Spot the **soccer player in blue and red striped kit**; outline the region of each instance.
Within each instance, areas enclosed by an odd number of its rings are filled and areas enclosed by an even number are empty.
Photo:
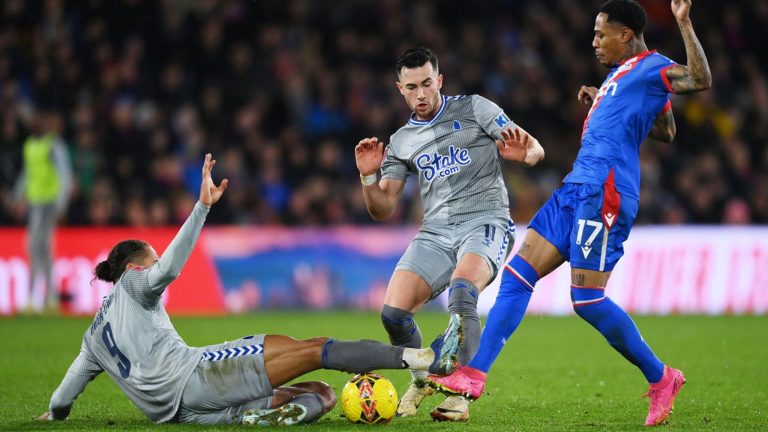
[[[432,385],[448,394],[461,394],[476,400],[482,394],[488,371],[503,347],[522,319],[537,281],[567,261],[571,264],[571,297],[575,312],[600,332],[614,349],[639,368],[649,383],[650,408],[645,425],[660,425],[669,416],[675,399],[685,380],[682,372],[662,363],[643,339],[629,315],[606,296],[605,288],[612,270],[623,253],[623,242],[627,238],[638,209],[640,179],[639,146],[647,136],[671,142],[675,129],[669,98],[670,93],[681,94],[708,89],[711,84],[711,76],[705,54],[694,32],[689,15],[691,0],[671,0],[671,8],[684,40],[688,65],[680,65],[647,48],[643,38],[646,16],[642,7],[633,0],[609,0],[602,5],[595,21],[593,45],[598,61],[611,70],[599,90],[582,86],[578,96],[580,101],[593,104],[583,126],[580,150],[572,171],[532,220],[524,242],[518,253],[505,268],[498,296],[489,314],[477,353],[468,365],[445,377],[430,376]]]

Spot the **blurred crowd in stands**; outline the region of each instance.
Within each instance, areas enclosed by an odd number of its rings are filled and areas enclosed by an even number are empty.
[[[21,165],[21,147],[29,132],[28,121],[39,108],[47,111],[54,129],[66,142],[74,174],[71,202],[63,222],[67,225],[113,225],[150,226],[182,223],[197,198],[202,155],[210,151],[218,160],[216,175],[230,178],[230,189],[209,218],[210,223],[302,225],[371,224],[362,197],[352,149],[361,138],[375,136],[387,140],[408,119],[409,111],[395,87],[394,59],[406,48],[424,44],[438,54],[446,95],[479,93],[503,107],[510,118],[537,137],[548,152],[545,161],[531,170],[503,162],[514,220],[526,223],[568,172],[578,150],[582,124],[588,108],[575,100],[580,84],[599,86],[608,71],[596,62],[591,46],[594,18],[601,1],[551,0],[424,1],[382,0],[313,1],[309,0],[122,0],[42,1],[2,0],[0,12],[0,225],[22,225],[25,219],[11,192]],[[768,223],[768,51],[765,44],[768,21],[768,0],[748,1],[695,1],[691,19],[707,54],[714,79],[711,91],[672,98],[678,133],[672,145],[649,140],[641,147],[643,184],[638,224],[737,224]],[[684,45],[667,0],[645,0],[649,21],[645,34],[647,46],[685,64]],[[422,218],[417,186],[412,178],[391,224],[419,223]]]

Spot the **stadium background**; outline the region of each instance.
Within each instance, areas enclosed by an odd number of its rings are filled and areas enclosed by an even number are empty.
[[[54,110],[76,174],[71,204],[57,234],[55,278],[63,294],[63,311],[87,314],[96,308],[106,287],[90,283],[90,272],[112,244],[101,240],[144,236],[162,250],[178,224],[184,221],[197,196],[201,155],[211,151],[219,161],[215,175],[229,178],[232,185],[208,218],[207,228],[197,252],[206,265],[188,268],[177,289],[194,289],[200,305],[168,303],[171,312],[240,311],[272,307],[378,308],[390,271],[421,220],[418,190],[410,181],[395,215],[383,225],[374,225],[366,212],[354,164],[353,147],[361,137],[378,136],[386,140],[407,119],[408,111],[395,87],[394,58],[405,48],[419,43],[432,47],[439,56],[445,94],[481,94],[499,103],[511,118],[539,138],[547,152],[546,160],[531,170],[503,163],[514,218],[522,228],[571,167],[587,108],[575,101],[580,84],[599,85],[606,72],[594,59],[591,47],[593,18],[600,1],[483,1],[469,7],[464,2],[346,1],[91,1],[81,2],[8,0],[0,7],[0,153],[0,228],[4,239],[0,259],[0,313],[7,314],[42,302],[26,290],[28,268],[24,245],[24,214],[11,200],[29,120],[35,106]],[[627,298],[644,295],[634,276],[641,270],[663,291],[694,298],[679,304],[663,296],[655,304],[628,308],[640,312],[764,313],[768,308],[768,239],[764,225],[768,220],[768,51],[761,47],[768,18],[767,1],[697,2],[691,14],[710,61],[714,83],[709,91],[672,99],[679,133],[672,145],[649,140],[641,147],[643,179],[641,207],[627,257],[617,270],[627,275],[611,289]],[[643,1],[649,14],[647,45],[683,63],[685,49],[666,0]],[[532,305],[535,312],[568,313],[567,290],[554,289]],[[551,287],[568,283],[562,273],[549,278]],[[493,299],[492,289],[483,296],[486,303]]]

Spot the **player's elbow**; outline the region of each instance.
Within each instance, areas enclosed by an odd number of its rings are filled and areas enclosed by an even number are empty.
[[[696,90],[701,91],[711,88],[712,84],[712,78],[711,73],[708,68],[699,76],[695,78],[694,82],[696,86]]]
[[[674,139],[676,135],[676,126],[673,122],[673,124],[671,124],[667,131],[664,141],[664,142],[671,143]]]
[[[696,81],[696,90],[701,91],[711,88],[712,82],[711,76],[707,75],[707,76],[700,79]]]
[[[369,209],[369,213],[371,217],[374,221],[379,222],[386,220],[391,214],[392,212],[391,210],[387,211],[379,209]]]
[[[390,217],[394,211],[398,197],[384,195],[381,199],[373,200],[366,200],[366,206],[369,214],[374,221],[380,222]]]

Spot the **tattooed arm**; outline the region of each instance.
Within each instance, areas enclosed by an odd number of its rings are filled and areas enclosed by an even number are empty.
[[[670,84],[675,93],[682,94],[708,89],[711,85],[712,79],[706,56],[693,28],[689,15],[692,0],[671,0],[671,8],[680,29],[684,41],[688,64],[687,66],[676,65],[667,69],[666,74]]]
[[[658,114],[648,135],[651,138],[664,142],[671,143],[676,134],[676,128],[674,116],[672,110],[668,109]]]

